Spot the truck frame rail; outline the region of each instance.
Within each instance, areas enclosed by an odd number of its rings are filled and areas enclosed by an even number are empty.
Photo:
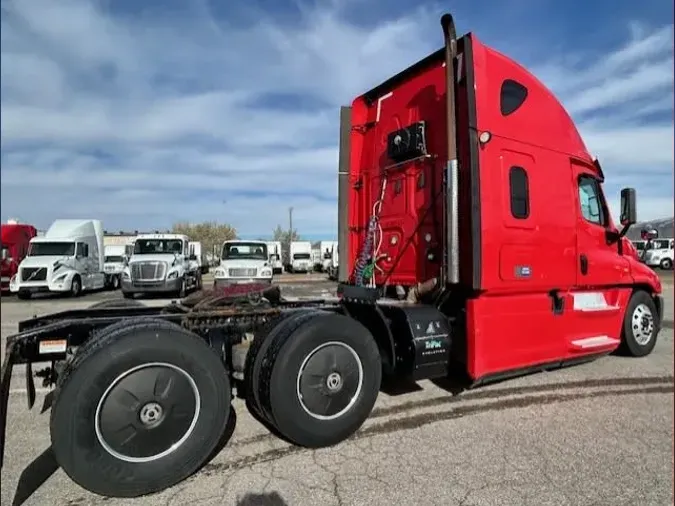
[[[287,301],[281,298],[279,287],[266,285],[240,285],[194,294],[178,302],[174,301],[166,306],[150,307],[146,306],[98,307],[63,311],[21,321],[18,325],[19,333],[8,336],[0,378],[0,468],[4,462],[8,400],[14,365],[26,365],[25,380],[28,409],[33,409],[36,398],[35,376],[43,377],[43,386],[47,387],[55,384],[58,376],[57,365],[72,358],[78,348],[102,329],[126,320],[143,318],[171,322],[198,334],[217,350],[215,339],[223,339],[221,334],[226,333],[230,345],[235,344],[231,336],[240,336],[247,332],[253,332],[271,318],[278,316],[282,311],[300,307],[306,308],[337,309],[337,304],[321,299],[313,299],[298,301]],[[33,374],[34,363],[52,363],[48,367]],[[50,400],[46,399],[43,411],[49,408]],[[217,335],[210,336],[210,330],[219,330]]]

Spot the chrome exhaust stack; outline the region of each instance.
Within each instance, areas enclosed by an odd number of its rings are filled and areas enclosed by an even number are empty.
[[[445,278],[446,283],[455,284],[459,283],[458,197],[458,163],[456,133],[456,109],[454,61],[457,55],[457,41],[456,30],[453,18],[450,14],[444,14],[440,20],[444,35],[445,49],[446,89],[447,156],[445,176],[445,211],[444,215],[446,236],[445,243],[444,267],[441,275]]]
[[[338,177],[338,255],[339,259],[338,270],[338,282],[344,283],[348,282],[349,275],[347,258],[348,254],[348,248],[349,190],[350,135],[351,129],[351,107],[347,106],[343,106],[340,110],[340,127]]]

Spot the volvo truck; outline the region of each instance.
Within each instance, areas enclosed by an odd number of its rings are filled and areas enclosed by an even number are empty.
[[[54,222],[43,236],[36,236],[31,239],[26,256],[19,265],[18,271],[10,280],[10,291],[16,293],[20,299],[28,299],[39,293],[56,293],[67,294],[76,297],[84,292],[103,289],[106,283],[104,267],[103,229],[100,220],[62,219]]]
[[[589,152],[573,121],[556,97],[528,70],[470,33],[457,37],[451,15],[442,16],[443,47],[355,99],[341,110],[338,192],[339,207],[340,276],[336,299],[284,300],[278,286],[253,282],[205,292],[162,307],[129,306],[99,307],[42,315],[19,323],[18,332],[8,337],[2,376],[2,436],[13,366],[27,363],[26,385],[30,407],[36,396],[30,366],[37,361],[54,364],[39,374],[56,388],[46,404],[50,411],[51,454],[69,478],[85,489],[104,496],[133,497],[160,491],[189,477],[228,441],[228,423],[234,419],[232,397],[242,397],[249,412],[272,434],[300,447],[317,448],[332,446],[354,435],[371,413],[384,378],[406,378],[413,381],[459,375],[468,389],[519,374],[550,370],[616,353],[642,358],[654,350],[664,314],[660,277],[638,259],[625,234],[636,221],[636,192],[623,188],[618,221],[610,214],[604,190],[605,175],[600,161]]]

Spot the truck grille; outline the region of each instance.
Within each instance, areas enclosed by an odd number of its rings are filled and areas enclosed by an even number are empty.
[[[164,279],[166,271],[166,262],[153,261],[151,262],[138,262],[131,265],[131,277],[133,281],[159,281]]]
[[[21,279],[24,281],[45,281],[47,274],[47,269],[44,267],[39,267],[37,268],[22,268],[21,273]]]
[[[257,273],[257,269],[253,268],[229,268],[229,277],[255,277]]]

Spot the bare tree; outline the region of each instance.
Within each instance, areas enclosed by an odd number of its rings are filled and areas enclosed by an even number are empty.
[[[204,253],[209,252],[219,251],[223,241],[235,239],[237,235],[235,228],[227,224],[220,224],[216,222],[207,222],[194,224],[186,222],[180,222],[173,225],[172,230],[173,233],[189,235],[191,241],[199,241],[202,245],[202,250]]]
[[[295,229],[291,232],[287,229],[283,229],[279,224],[273,232],[273,240],[281,242],[283,255],[285,259],[290,249],[290,241],[297,241],[301,240],[300,236]]]

